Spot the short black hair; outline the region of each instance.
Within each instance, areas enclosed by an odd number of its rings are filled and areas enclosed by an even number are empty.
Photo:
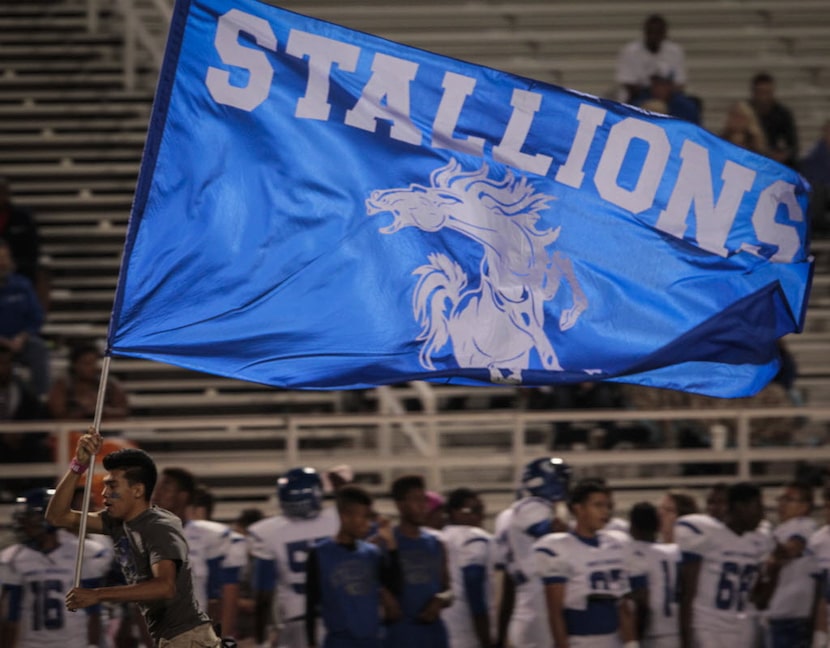
[[[241,511],[235,520],[238,525],[246,529],[252,524],[264,518],[263,512],[258,508],[246,508]]]
[[[107,471],[122,470],[129,485],[143,484],[145,489],[144,496],[145,500],[150,501],[158,476],[156,465],[151,456],[143,450],[135,448],[122,448],[106,455],[103,459],[103,466]]]
[[[460,487],[449,493],[446,502],[446,508],[450,511],[455,511],[464,508],[466,502],[471,499],[478,497],[478,494],[470,488]]]
[[[650,536],[656,535],[659,528],[659,518],[657,508],[650,502],[643,501],[636,504],[631,508],[630,515],[630,523],[632,536],[638,532]]]
[[[751,85],[754,87],[759,84],[768,83],[774,83],[774,77],[767,72],[759,72],[752,77]]]
[[[418,489],[425,490],[426,488],[424,478],[420,475],[405,475],[400,477],[393,482],[391,490],[392,499],[397,502],[405,499],[410,491]]]
[[[756,500],[760,500],[762,496],[760,487],[755,484],[750,482],[738,482],[728,487],[727,492],[727,499],[730,510],[737,504],[745,504]]]
[[[200,484],[195,487],[191,501],[193,506],[204,507],[206,510],[207,519],[212,519],[215,505],[215,497],[206,484]]]
[[[650,15],[646,18],[644,22],[644,26],[654,23],[661,24],[664,28],[668,29],[668,24],[664,16],[660,14],[655,13]]]
[[[583,503],[587,500],[589,496],[595,493],[602,493],[611,496],[611,489],[607,485],[604,479],[588,478],[583,478],[573,488],[570,493],[569,500],[569,506],[571,507],[577,504]]]
[[[178,467],[169,467],[162,470],[162,475],[175,481],[179,490],[187,493],[189,503],[193,504],[196,495],[197,483],[193,473],[184,468]]]
[[[371,507],[373,503],[373,498],[364,488],[354,485],[348,484],[341,487],[337,492],[335,496],[336,506],[339,513],[353,505],[361,505]]]

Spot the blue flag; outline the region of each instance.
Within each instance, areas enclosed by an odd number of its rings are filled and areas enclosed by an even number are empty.
[[[176,8],[146,144],[108,338],[109,353],[157,360],[207,372],[287,388],[355,388],[420,379],[438,382],[535,385],[592,380],[615,380],[730,397],[753,394],[777,371],[776,339],[803,326],[812,266],[805,215],[808,186],[793,170],[732,145],[691,124],[524,78],[428,53],[250,0],[180,0]]]

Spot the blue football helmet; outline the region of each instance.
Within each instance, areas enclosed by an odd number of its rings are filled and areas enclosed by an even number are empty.
[[[277,494],[283,514],[287,517],[297,519],[312,519],[320,513],[323,501],[323,486],[322,479],[314,468],[305,467],[291,469],[277,481]]]
[[[45,521],[45,512],[49,502],[55,491],[54,489],[36,488],[27,491],[20,496],[16,498],[15,506],[12,514],[13,530],[21,542],[31,540],[36,535],[43,531],[51,532],[56,529]]]
[[[532,461],[525,466],[521,480],[521,487],[528,494],[554,502],[567,499],[572,470],[570,466],[559,457],[544,457]]]

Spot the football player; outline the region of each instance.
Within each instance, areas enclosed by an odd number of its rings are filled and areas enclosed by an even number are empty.
[[[248,535],[250,552],[253,559],[252,580],[255,602],[255,639],[261,645],[268,645],[267,627],[271,621],[278,627],[278,645],[294,648],[303,648],[308,645],[304,621],[306,606],[305,592],[306,580],[306,562],[309,550],[316,542],[335,535],[339,527],[339,521],[334,509],[323,509],[323,481],[314,468],[302,467],[289,470],[277,481],[277,493],[281,514],[261,520],[250,526]]]
[[[630,591],[627,564],[629,538],[625,533],[605,530],[612,513],[612,501],[609,486],[598,480],[584,479],[575,486],[569,497],[569,508],[575,520],[573,531],[550,534],[536,542],[533,549],[539,579],[543,583],[549,633],[555,647],[580,648],[617,648],[623,641],[626,648],[637,646],[633,615],[627,599]]]
[[[680,584],[680,631],[682,648],[751,648],[755,643],[755,608],[764,609],[773,590],[767,588],[771,580],[762,569],[764,560],[773,548],[772,538],[758,530],[764,514],[760,490],[756,485],[744,482],[727,487],[725,519],[721,521],[709,515],[690,515],[679,518],[675,527],[675,539],[681,551]]]
[[[4,549],[0,555],[0,580],[3,584],[0,606],[4,616],[0,621],[0,646],[11,648],[83,648],[101,643],[100,606],[93,606],[76,613],[68,612],[64,603],[65,596],[74,587],[75,567],[79,542],[72,534],[60,531],[46,522],[44,512],[54,491],[41,488],[28,491],[18,498],[13,516],[13,526],[20,542]],[[86,540],[84,550],[85,559],[82,568],[83,587],[97,587],[108,569],[112,555],[108,548],[91,540]]]
[[[567,523],[556,518],[555,507],[557,503],[567,500],[571,469],[562,459],[555,457],[543,457],[530,462],[524,467],[520,483],[522,497],[516,500],[497,522],[497,536],[505,566],[505,578],[509,578],[514,592],[512,610],[500,610],[500,617],[505,618],[509,611],[508,640],[512,645],[527,648],[551,648],[552,642],[547,623],[543,589],[532,550],[535,541],[551,532],[567,530]],[[503,596],[503,600],[509,601],[509,597]]]

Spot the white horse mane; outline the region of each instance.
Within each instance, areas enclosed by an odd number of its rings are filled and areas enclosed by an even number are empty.
[[[453,158],[447,165],[432,172],[430,178],[433,188],[450,190],[451,192],[464,194],[468,198],[484,203],[487,208],[499,212],[505,216],[516,216],[529,220],[528,225],[533,225],[538,219],[539,213],[546,209],[553,197],[539,193],[523,176],[517,180],[509,168],[501,181],[488,178],[489,166],[485,162],[477,171],[463,172],[460,164]]]

